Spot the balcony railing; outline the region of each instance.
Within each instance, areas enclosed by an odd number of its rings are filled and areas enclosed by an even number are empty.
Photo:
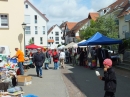
[[[128,33],[125,33],[125,38],[130,38],[130,32],[126,32]]]

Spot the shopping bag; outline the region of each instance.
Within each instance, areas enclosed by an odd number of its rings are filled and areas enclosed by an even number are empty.
[[[49,59],[47,58],[46,58],[44,63],[50,63]]]
[[[88,58],[92,58],[91,53],[89,51]]]
[[[91,62],[88,62],[88,66],[91,66]]]

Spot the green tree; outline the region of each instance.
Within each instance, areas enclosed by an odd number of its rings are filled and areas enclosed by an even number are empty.
[[[115,21],[114,18],[110,17],[107,17],[103,16],[96,19],[98,20],[95,21],[91,20],[90,22],[90,26],[85,28],[86,29],[81,30],[80,33],[80,37],[83,41],[83,39],[88,39],[89,38],[97,32],[99,32],[106,36],[110,37],[111,38],[118,38],[118,26]]]
[[[79,35],[80,35],[81,40],[90,38],[91,36],[95,34],[96,30],[95,25],[96,27],[96,22],[92,20],[90,21],[91,25],[89,27],[85,27],[85,28],[81,30]]]
[[[31,39],[30,38],[28,45],[29,43],[29,45],[34,43],[35,42]]]

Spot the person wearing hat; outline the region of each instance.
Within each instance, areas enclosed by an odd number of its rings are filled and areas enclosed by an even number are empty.
[[[36,72],[38,77],[42,78],[42,67],[45,60],[45,56],[41,49],[42,48],[38,48],[36,53],[34,54],[33,59],[33,63],[35,64],[36,68]]]
[[[100,76],[98,77],[102,80],[105,81],[105,86],[104,87],[105,93],[104,97],[115,97],[116,87],[117,84],[116,77],[115,73],[112,67],[112,60],[110,59],[106,59],[103,61],[104,67],[104,77]]]

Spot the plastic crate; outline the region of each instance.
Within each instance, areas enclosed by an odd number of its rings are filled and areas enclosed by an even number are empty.
[[[10,59],[10,62],[15,63],[17,63],[17,59]]]

